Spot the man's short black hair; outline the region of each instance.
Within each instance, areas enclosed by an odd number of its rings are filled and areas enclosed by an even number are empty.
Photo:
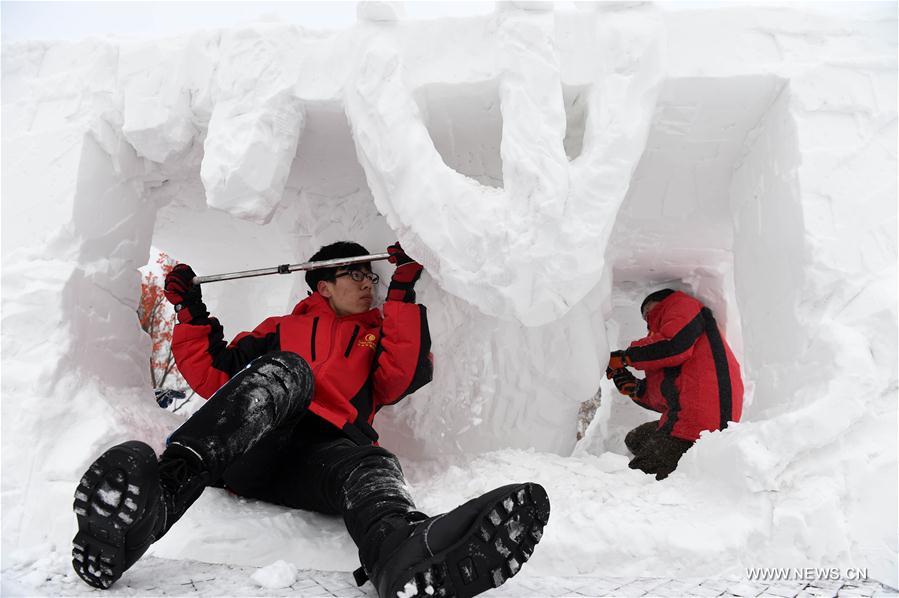
[[[675,292],[673,289],[665,288],[654,292],[650,294],[645,298],[641,304],[640,308],[640,312],[642,313],[646,305],[652,302],[659,302],[663,300]]]
[[[369,255],[369,251],[364,247],[354,242],[344,241],[340,241],[321,247],[308,261],[323,261],[340,258]],[[315,293],[319,281],[334,281],[338,268],[333,267],[308,270],[305,275],[305,279],[310,289]],[[364,263],[360,265],[369,265],[370,269],[370,263]]]

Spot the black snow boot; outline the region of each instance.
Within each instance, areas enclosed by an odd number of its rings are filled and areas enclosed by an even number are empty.
[[[153,542],[160,538],[203,491],[208,479],[196,464],[184,459],[163,456],[159,463],[152,448],[140,441],[129,441],[110,448],[90,466],[77,487],[73,508],[76,514],[79,530],[73,540],[73,568],[86,583],[96,588],[107,589],[132,565],[140,558]]]
[[[362,551],[363,569],[375,586],[380,597],[427,598],[468,598],[500,585],[519,571],[522,564],[530,558],[548,520],[550,510],[549,499],[543,487],[535,483],[524,483],[501,487],[472,500],[445,514],[415,522],[400,517],[394,518],[395,529],[385,537],[376,550]],[[365,575],[358,575],[356,580],[364,582]]]

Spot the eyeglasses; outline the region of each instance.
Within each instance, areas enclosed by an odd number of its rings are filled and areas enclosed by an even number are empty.
[[[362,282],[367,278],[371,281],[373,285],[378,285],[380,278],[377,274],[360,270],[351,270],[335,275],[334,279],[344,276],[350,276],[351,279],[356,282]]]

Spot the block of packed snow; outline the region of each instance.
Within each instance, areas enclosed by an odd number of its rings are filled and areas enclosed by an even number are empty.
[[[122,132],[139,155],[161,163],[184,152],[198,133],[193,123],[190,104],[191,88],[204,82],[193,83],[186,76],[190,68],[197,68],[197,64],[203,64],[196,53],[192,53],[191,60],[184,60],[185,40],[175,44],[139,44],[125,49],[120,53],[118,74],[122,81],[123,91],[123,115]]]
[[[266,223],[282,198],[304,124],[304,107],[295,89],[298,79],[309,74],[303,69],[303,38],[294,30],[286,30],[280,25],[258,24],[250,28],[224,33],[215,51],[218,64],[210,84],[209,101],[211,107],[200,173],[209,206],[227,211],[235,216],[259,223]]]
[[[258,104],[239,99],[217,103],[213,111],[205,143],[201,174],[210,206],[228,211],[236,216],[263,223],[269,219],[274,209],[281,200],[303,127],[304,113],[300,100],[288,93],[281,93]]]

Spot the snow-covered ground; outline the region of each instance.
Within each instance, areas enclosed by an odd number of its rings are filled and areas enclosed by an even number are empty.
[[[553,504],[550,525],[521,578],[742,579],[754,567],[866,569],[870,577],[897,588],[897,153],[897,11],[895,3],[740,5],[700,4],[686,11],[648,4],[503,4],[494,15],[426,21],[404,20],[394,4],[361,4],[355,27],[330,33],[271,23],[150,41],[105,40],[5,44],[2,53],[2,554],[4,595],[77,593],[65,570],[75,520],[70,510],[75,481],[98,452],[120,440],[139,437],[158,447],[181,419],[156,407],[147,372],[149,342],[136,323],[139,272],[153,245],[206,274],[302,262],[320,245],[349,237],[378,252],[396,238],[427,267],[418,298],[427,305],[437,366],[434,383],[378,416],[384,445],[400,455],[422,510],[437,513],[504,482],[534,479],[546,486]],[[713,309],[743,365],[748,390],[743,422],[704,437],[662,484],[628,469],[622,435],[650,415],[618,396],[602,376],[608,352],[643,334],[637,306],[645,294],[666,285],[693,292]],[[357,566],[354,548],[337,520],[245,501],[212,489],[133,572],[135,579],[179,577],[186,562],[220,563],[214,573],[252,594],[248,570],[282,561],[301,570],[348,571]],[[301,276],[287,276],[205,285],[204,298],[231,336],[289,308],[306,294]],[[574,445],[578,407],[602,388],[602,404],[584,440]],[[127,573],[121,593],[155,593],[148,585],[129,585]],[[159,594],[190,593],[164,584]]]
[[[183,560],[174,565],[171,560],[148,556],[141,560],[140,567],[118,582],[110,594],[117,596],[188,596],[192,597],[299,596],[306,598],[371,598],[375,596],[372,586],[357,587],[350,573],[325,570],[299,570],[282,560],[261,568]],[[875,581],[826,580],[757,582],[739,578],[671,578],[595,576],[535,576],[525,570],[510,583],[490,592],[491,598],[568,598],[573,597],[682,598],[686,596],[741,598],[756,596],[774,596],[780,598],[894,598],[898,592]],[[5,572],[3,596],[73,596],[96,595],[97,591],[83,584],[64,559],[44,559],[37,562],[20,563]]]

